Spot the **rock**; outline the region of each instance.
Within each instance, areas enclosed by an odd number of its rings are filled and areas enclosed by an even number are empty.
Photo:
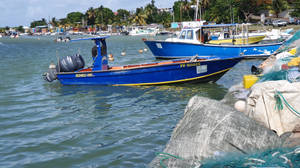
[[[234,109],[217,101],[201,97],[195,96],[189,102],[186,108],[183,119],[180,120],[173,132],[170,140],[166,146],[164,152],[183,158],[185,160],[177,159],[171,157],[168,159],[158,156],[150,163],[150,167],[161,167],[161,160],[168,168],[177,167],[193,167],[197,165],[206,158],[214,158],[218,156],[223,156],[226,152],[241,154],[247,154],[254,151],[277,147],[281,145],[282,141],[277,134],[252,120],[243,113],[235,111]]]

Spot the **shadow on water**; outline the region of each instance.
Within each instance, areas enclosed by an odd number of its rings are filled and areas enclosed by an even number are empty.
[[[196,95],[212,98],[217,100],[221,100],[227,92],[227,89],[220,85],[215,83],[195,84],[164,85],[158,86],[136,86],[132,87],[124,86],[103,86],[99,85],[67,86],[62,85],[57,82],[53,85],[48,83],[44,86],[53,97],[56,103],[58,109],[74,109],[76,107],[85,113],[93,113],[93,118],[101,119],[106,118],[113,117],[114,114],[123,110],[127,112],[138,113],[148,111],[150,114],[152,110],[158,110],[165,109],[169,111],[168,107],[172,104],[176,105],[180,104],[178,108],[182,114],[186,105],[190,98]]]

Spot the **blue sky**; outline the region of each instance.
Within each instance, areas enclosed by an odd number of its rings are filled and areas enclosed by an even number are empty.
[[[48,19],[53,17],[60,18],[66,17],[67,14],[75,11],[84,12],[90,7],[98,7],[102,5],[111,9],[115,11],[120,8],[129,10],[133,10],[137,8],[145,5],[151,2],[151,0],[0,0],[0,27],[11,26],[9,27],[22,25],[29,26],[30,22],[44,18]],[[172,7],[176,0],[155,0],[156,6],[160,8]]]

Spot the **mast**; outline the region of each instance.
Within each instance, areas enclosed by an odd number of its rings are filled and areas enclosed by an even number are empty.
[[[198,12],[199,0],[197,0],[196,9],[195,14],[196,12],[195,17],[195,21],[197,21],[198,17]],[[200,18],[201,20],[201,15]],[[201,10],[200,11],[201,13]]]

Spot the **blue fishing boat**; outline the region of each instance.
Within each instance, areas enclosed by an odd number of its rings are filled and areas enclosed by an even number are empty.
[[[215,44],[210,44],[213,35],[208,30],[212,28],[221,28],[233,26],[236,26],[236,24],[223,24],[221,25],[205,25],[195,28],[183,28],[180,34],[177,38],[171,38],[164,40],[151,40],[143,39],[144,43],[149,47],[153,54],[156,58],[169,59],[183,58],[187,57],[196,56],[210,56],[224,58],[229,58],[233,56],[254,57],[265,57],[270,55],[274,53],[284,42],[280,42],[265,44],[235,44],[236,38],[235,36],[230,37],[230,35],[223,32],[223,36],[230,38],[233,43]],[[224,39],[224,37],[221,38]]]
[[[51,64],[47,73],[44,74],[44,79],[50,82],[57,79],[64,85],[121,85],[125,86],[146,85],[152,85],[167,84],[191,82],[202,82],[215,81],[217,80],[228,71],[242,59],[241,57],[235,57],[224,59],[215,58],[207,59],[196,57],[191,58],[157,62],[134,65],[116,66],[109,66],[107,58],[107,49],[105,39],[108,37],[96,37],[98,38],[78,39],[81,40],[93,40],[97,46],[93,48],[92,53],[94,62],[92,66],[84,69],[84,60],[80,55],[68,56],[59,60],[58,65]],[[71,40],[75,42],[79,40]]]

